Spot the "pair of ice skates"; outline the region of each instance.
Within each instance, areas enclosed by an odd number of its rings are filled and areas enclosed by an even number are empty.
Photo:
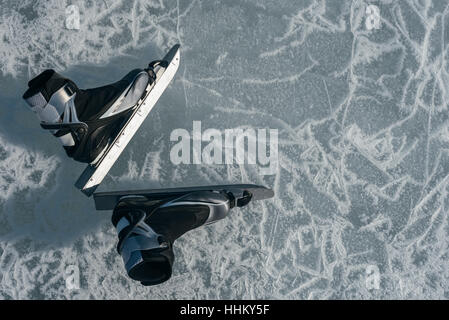
[[[129,276],[145,285],[153,285],[161,283],[170,278],[174,261],[173,248],[174,241],[185,233],[200,226],[215,222],[226,217],[232,207],[243,207],[252,200],[269,198],[273,196],[273,191],[264,187],[255,185],[223,185],[166,189],[108,192],[94,193],[94,192],[152,109],[173,78],[178,68],[180,61],[179,45],[175,45],[162,60],[152,61],[146,69],[134,69],[119,81],[102,87],[90,89],[79,89],[75,83],[52,70],[47,70],[28,82],[28,88],[23,97],[41,121],[41,127],[49,131],[60,140],[68,156],[77,161],[89,163],[75,185],[88,196],[93,194],[97,210],[113,210],[112,222],[117,231],[119,240],[117,250],[122,257]]]

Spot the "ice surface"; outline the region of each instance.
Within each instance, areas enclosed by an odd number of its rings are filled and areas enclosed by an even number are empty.
[[[444,1],[258,1],[179,0],[27,1],[1,0],[0,9],[0,298],[150,298],[155,299],[180,298],[248,298],[325,299],[348,298],[449,298],[449,125],[448,4]],[[233,212],[232,218],[185,235],[175,245],[176,260],[172,279],[161,286],[145,288],[129,279],[115,250],[116,236],[107,213],[94,211],[93,202],[72,186],[84,166],[67,159],[58,142],[42,130],[21,99],[27,80],[47,68],[53,68],[75,80],[83,88],[108,83],[162,55],[175,43],[182,44],[182,62],[177,76],[102,185],[101,190],[233,183],[260,183],[274,188],[276,197]],[[279,168],[274,176],[260,176],[252,165],[172,165],[169,159],[171,130],[178,128],[192,129],[192,120],[201,120],[204,128],[271,128],[279,130]],[[381,29],[367,30],[365,8],[370,2],[380,7]],[[66,6],[76,4],[80,12],[80,31],[65,28]],[[80,289],[68,290],[65,279],[72,265],[80,269]],[[371,286],[371,269],[380,273],[379,287]]]

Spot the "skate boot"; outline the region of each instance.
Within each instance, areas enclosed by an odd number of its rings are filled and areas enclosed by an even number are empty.
[[[101,182],[152,109],[174,76],[179,66],[179,45],[175,45],[166,55],[163,59],[151,62],[147,69],[136,69],[131,71],[120,80],[109,85],[91,89],[80,89],[74,82],[52,70],[46,70],[29,82],[28,89],[22,96],[41,121],[41,127],[49,131],[60,140],[68,156],[79,162],[90,163],[75,185],[89,196]]]
[[[122,125],[130,115],[138,102],[142,97],[148,84],[155,80],[147,71],[140,69],[134,69],[120,80],[110,85],[91,89],[79,89],[75,83],[69,79],[64,77],[53,70],[46,70],[28,83],[29,88],[23,96],[25,100],[40,119],[42,128],[48,130],[60,140],[68,156],[79,162],[94,163],[97,158],[118,133]]]
[[[173,245],[175,241],[185,233],[198,227],[216,222],[226,217],[231,208],[245,206],[252,200],[257,200],[272,197],[273,191],[264,187],[253,185],[228,185],[224,186],[217,186],[117,192],[109,192],[94,194],[97,209],[109,209],[113,201],[117,200],[112,217],[112,222],[118,233],[119,242],[116,249],[123,259],[126,271],[130,278],[139,281],[144,285],[156,285],[168,280],[171,276],[174,260]]]

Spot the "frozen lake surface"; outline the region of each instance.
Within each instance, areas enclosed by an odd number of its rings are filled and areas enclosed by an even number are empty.
[[[2,0],[0,4],[0,298],[36,298],[246,299],[366,299],[449,298],[449,50],[449,5],[444,1],[298,1],[250,0],[244,1],[180,0],[26,1]],[[83,89],[115,81],[135,67],[145,67],[150,60],[160,58],[174,43],[181,43],[181,66],[173,82],[101,186],[99,191],[126,189],[232,183],[258,183],[274,188],[275,199],[253,203],[244,209],[231,211],[231,218],[184,235],[175,245],[176,260],[171,280],[157,287],[144,287],[127,277],[120,257],[116,252],[117,235],[110,221],[110,212],[96,212],[93,202],[72,186],[85,166],[68,159],[57,140],[44,131],[21,98],[28,80],[50,67],[74,80]],[[275,174],[262,176],[252,165],[173,165],[170,159],[170,133],[177,128],[192,130],[192,122],[201,121],[204,128],[271,128],[279,131],[279,166]],[[66,5],[77,4],[80,14],[80,30],[66,29]],[[367,5],[371,3],[379,7],[380,23],[377,29],[367,24]],[[78,267],[80,279],[79,289],[66,288],[66,278]]]

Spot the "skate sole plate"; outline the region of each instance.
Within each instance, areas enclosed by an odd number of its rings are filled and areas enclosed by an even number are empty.
[[[161,189],[151,189],[137,190],[121,191],[103,192],[95,193],[94,196],[95,205],[97,210],[112,210],[121,198],[129,196],[143,196],[149,199],[157,199],[163,197],[181,195],[192,192],[199,191],[224,191],[228,192],[239,191],[249,191],[252,195],[252,200],[258,200],[267,199],[273,197],[274,193],[272,190],[262,186],[251,184],[237,184],[233,185],[215,185],[207,186],[185,187]]]
[[[122,152],[140,127],[171,81],[178,70],[180,59],[179,45],[175,45],[166,55],[163,59],[169,63],[160,78],[154,83],[152,88],[140,104],[136,109],[104,155],[96,165],[88,165],[74,185],[88,196],[91,196],[95,190],[102,181],[119,157]]]

